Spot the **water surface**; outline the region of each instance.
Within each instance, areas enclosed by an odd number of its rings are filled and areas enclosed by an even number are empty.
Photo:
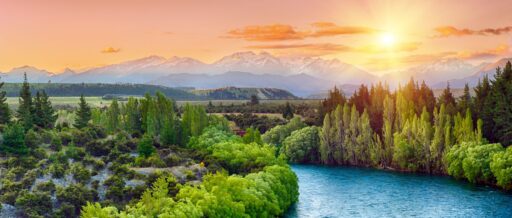
[[[479,187],[446,177],[399,173],[370,169],[343,167],[332,167],[309,165],[293,165],[292,168],[299,178],[299,202],[290,209],[285,217],[512,217],[512,194],[488,187]]]

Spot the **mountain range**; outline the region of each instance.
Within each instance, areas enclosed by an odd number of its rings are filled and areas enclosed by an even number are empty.
[[[400,83],[404,83],[412,77],[419,81],[424,80],[430,85],[437,87],[445,87],[448,80],[454,88],[461,87],[466,83],[474,86],[483,75],[492,75],[496,67],[504,65],[508,59],[503,59],[493,63],[483,63],[477,66],[472,65],[462,60],[453,58],[438,60],[402,71],[392,73],[380,77],[355,66],[343,62],[337,59],[327,59],[311,57],[277,57],[265,52],[258,53],[250,52],[237,52],[208,64],[192,58],[184,57],[176,57],[166,58],[158,56],[151,56],[110,65],[93,68],[78,72],[67,68],[62,72],[51,72],[30,66],[17,67],[8,72],[0,73],[1,80],[5,82],[21,82],[25,71],[31,83],[128,83],[151,84],[172,87],[194,87],[198,89],[212,89],[231,86],[242,87],[269,88],[279,88],[288,90],[299,97],[324,92],[334,86],[368,84],[383,80],[392,87],[396,87]]]

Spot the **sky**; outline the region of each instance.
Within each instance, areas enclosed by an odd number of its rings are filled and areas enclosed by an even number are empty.
[[[0,71],[4,72],[16,67],[28,65],[58,73],[66,68],[77,70],[111,64],[152,55],[191,57],[206,63],[210,63],[232,53],[242,51],[265,51],[278,56],[312,56],[326,58],[335,58],[377,74],[418,65],[444,58],[460,58],[474,64],[511,56],[512,32],[511,1],[457,0],[390,0],[324,0],[236,1],[218,0],[214,1],[128,0],[0,0]]]

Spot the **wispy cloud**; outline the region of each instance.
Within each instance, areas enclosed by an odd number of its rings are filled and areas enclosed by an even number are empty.
[[[508,53],[510,49],[509,45],[503,44],[495,48],[487,50],[482,51],[464,52],[460,52],[456,55],[460,58],[465,59],[476,59],[495,58],[504,55]]]
[[[307,38],[335,36],[342,35],[365,34],[370,34],[379,32],[379,30],[367,27],[357,26],[339,26],[330,22],[317,22],[311,24],[312,29],[306,30],[299,30],[292,26],[283,24],[259,25],[255,25],[234,29],[227,32],[227,38],[243,39],[249,41],[273,41],[296,40],[301,40]]]
[[[306,37],[307,33],[298,31],[293,27],[289,25],[277,24],[271,25],[264,25],[260,26],[256,25],[252,26],[247,26],[243,28],[237,29],[232,30],[227,33],[229,38],[234,38],[243,39],[249,41],[270,41],[293,40],[302,39]]]
[[[103,53],[117,53],[121,51],[121,49],[120,48],[108,47],[106,48],[105,48],[102,50],[100,51]]]
[[[481,35],[487,36],[485,35],[498,35],[505,34],[511,32],[512,32],[512,26],[508,26],[500,28],[487,28],[478,30],[463,28],[464,29],[457,28],[453,26],[442,26],[435,28],[436,33],[435,37],[439,37],[460,36]]]
[[[316,29],[308,36],[313,37],[318,37],[333,36],[342,35],[363,34],[369,34],[379,32],[379,30],[367,27],[355,26],[339,26],[333,23],[329,22],[317,22],[310,25]]]

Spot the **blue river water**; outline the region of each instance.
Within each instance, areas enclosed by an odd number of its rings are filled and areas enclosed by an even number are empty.
[[[346,167],[332,167],[312,165],[292,165],[292,169],[298,175],[300,196],[298,202],[290,208],[285,217],[405,217],[512,217],[512,194],[488,187],[475,186],[466,182],[455,180],[449,177],[409,174],[370,169]]]

